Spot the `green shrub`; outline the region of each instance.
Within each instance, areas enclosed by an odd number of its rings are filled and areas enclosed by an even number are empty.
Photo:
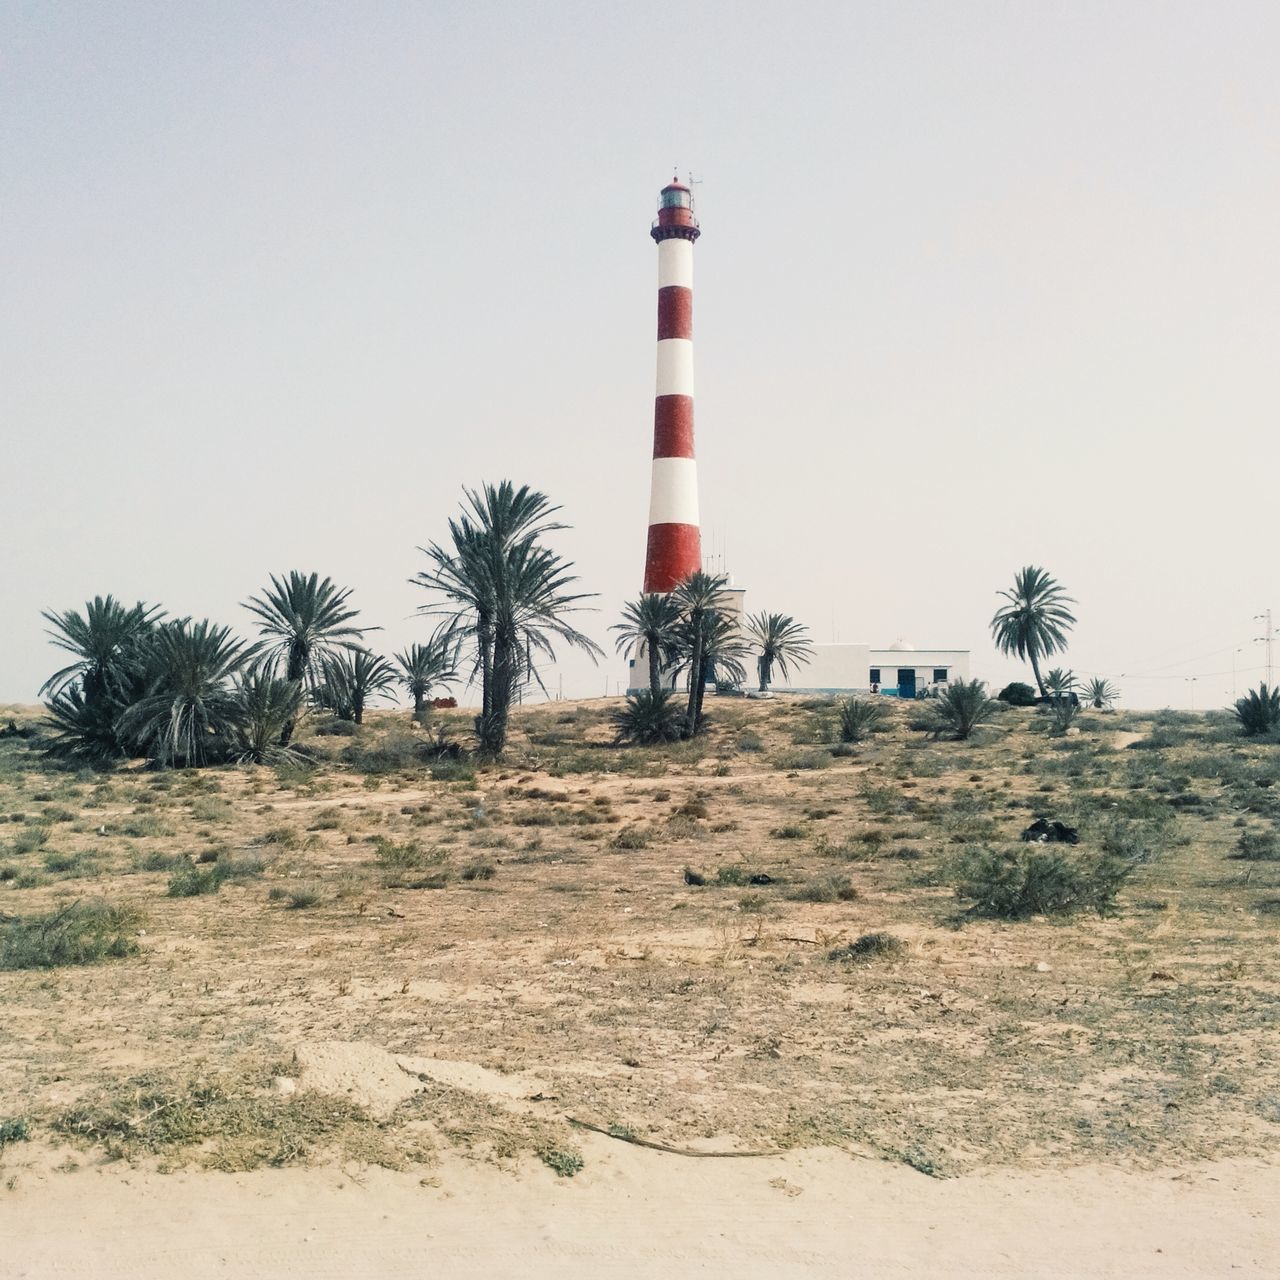
[[[851,697],[840,700],[837,704],[837,724],[840,743],[850,744],[861,742],[868,734],[874,732],[884,715],[884,704],[875,700]]]
[[[398,844],[387,838],[378,836],[373,839],[375,856],[378,862],[385,867],[396,869],[416,869],[439,864],[444,861],[445,856],[440,850],[424,850],[418,842],[413,840]]]
[[[1028,684],[1021,682],[1012,682],[1003,688],[997,696],[999,701],[1011,706],[1024,707],[1035,706],[1037,699],[1036,691]]]
[[[715,876],[716,884],[722,886],[742,886],[749,883],[749,873],[745,867],[739,864],[730,864],[718,868]]]
[[[1232,856],[1237,859],[1249,861],[1280,861],[1280,841],[1275,830],[1246,830],[1241,831],[1237,844],[1237,850]]]
[[[11,852],[15,854],[23,854],[31,852],[44,846],[48,841],[50,834],[49,827],[41,825],[35,825],[26,827],[15,836],[11,844]]]
[[[317,887],[305,884],[291,887],[276,886],[268,891],[268,899],[272,901],[283,901],[287,909],[294,910],[307,909],[320,903],[321,895]]]
[[[1069,857],[1058,849],[1027,847],[1013,851],[971,850],[957,861],[953,869],[953,882],[958,896],[972,900],[974,914],[1011,919],[1067,913],[1087,909],[1106,915],[1132,869],[1134,864],[1109,855]]]
[[[206,869],[198,866],[188,857],[181,860],[171,873],[167,892],[168,896],[177,898],[198,896],[217,893],[221,886],[222,880],[218,874],[216,864]]]
[[[90,964],[134,954],[139,948],[131,933],[138,922],[137,913],[127,908],[114,907],[100,900],[75,902],[62,909],[43,916],[13,919],[0,923],[0,970],[19,970]]]
[[[460,878],[465,881],[487,881],[493,879],[497,873],[495,865],[491,862],[481,860],[472,863],[463,868],[460,874]]]
[[[780,839],[801,839],[807,837],[809,833],[808,828],[801,824],[789,823],[772,830],[770,834],[774,837]]]
[[[0,1152],[6,1144],[29,1140],[31,1136],[30,1124],[25,1117],[14,1117],[0,1121]]]

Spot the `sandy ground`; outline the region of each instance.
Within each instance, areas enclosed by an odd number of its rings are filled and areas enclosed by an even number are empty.
[[[776,1159],[692,1159],[654,1153],[588,1134],[586,1171],[570,1182],[531,1164],[515,1175],[475,1162],[452,1160],[427,1180],[374,1168],[352,1177],[335,1168],[160,1175],[119,1164],[26,1178],[0,1199],[0,1272],[7,1280],[297,1277],[356,1278],[625,1276],[632,1280],[689,1276],[780,1277],[1076,1277],[1274,1277],[1280,1267],[1280,1166],[1224,1161],[1173,1173],[1126,1173],[1098,1166],[1042,1173],[1002,1171],[950,1180],[931,1179],[905,1168],[828,1151],[794,1151]]]

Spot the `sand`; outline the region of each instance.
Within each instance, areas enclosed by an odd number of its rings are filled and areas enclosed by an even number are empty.
[[[586,1134],[587,1169],[570,1181],[532,1164],[514,1173],[454,1158],[429,1178],[374,1169],[307,1168],[253,1172],[154,1174],[116,1163],[67,1173],[28,1174],[0,1198],[0,1272],[9,1280],[272,1278],[420,1278],[615,1276],[636,1280],[690,1276],[779,1277],[1074,1277],[1151,1277],[1274,1276],[1280,1266],[1280,1168],[1249,1162],[1219,1162],[1176,1173],[1125,1173],[1097,1166],[1036,1174],[1023,1169],[940,1181],[885,1162],[855,1159],[826,1149],[758,1159],[691,1159],[648,1151]]]

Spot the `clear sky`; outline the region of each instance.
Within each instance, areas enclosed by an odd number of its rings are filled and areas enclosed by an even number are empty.
[[[794,613],[820,638],[972,648],[975,673],[1004,683],[1018,668],[994,656],[987,629],[999,589],[1027,562],[1046,565],[1079,601],[1070,666],[1115,677],[1129,705],[1219,705],[1261,674],[1260,611],[1279,607],[1280,5],[1261,3],[451,3],[46,3],[12,0],[0,9],[0,510],[0,700],[29,700],[55,663],[38,614],[108,592],[249,628],[239,602],[286,569],[316,570],[350,586],[388,651],[420,636],[417,545],[440,536],[464,485],[508,477],[544,489],[574,527],[559,540],[601,606],[584,624],[600,641],[642,576],[652,425],[656,253],[647,229],[672,166],[694,173],[703,236],[695,251],[696,410],[704,539],[748,589],[747,606]],[[565,695],[600,693],[624,672],[574,660],[563,667]]]

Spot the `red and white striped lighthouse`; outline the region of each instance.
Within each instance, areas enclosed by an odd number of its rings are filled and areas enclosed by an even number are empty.
[[[674,589],[702,566],[694,444],[692,310],[692,264],[694,243],[700,235],[689,187],[674,178],[660,193],[658,216],[650,230],[658,248],[658,317],[655,414],[650,510],[644,584],[645,593],[665,593]]]

